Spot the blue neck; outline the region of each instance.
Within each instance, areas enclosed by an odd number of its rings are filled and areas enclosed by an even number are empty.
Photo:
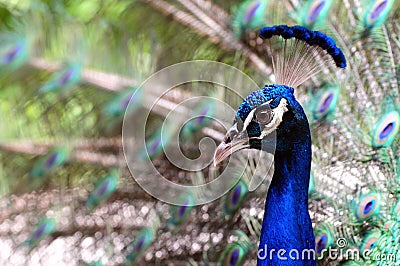
[[[315,241],[312,229],[312,225],[308,211],[308,191],[311,163],[311,139],[309,129],[307,133],[294,144],[290,150],[285,152],[279,151],[275,151],[275,169],[273,178],[269,188],[266,200],[264,217],[259,248],[258,265],[316,265],[314,257]],[[307,259],[309,254],[312,259]]]

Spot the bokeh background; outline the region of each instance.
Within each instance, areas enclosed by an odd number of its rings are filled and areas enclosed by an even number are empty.
[[[400,262],[398,212],[399,164],[399,101],[400,29],[398,1],[286,1],[165,0],[0,0],[0,265],[218,265],[255,265],[257,243],[269,178],[254,192],[248,193],[247,186],[252,167],[225,197],[206,205],[191,207],[192,195],[182,195],[182,207],[177,207],[164,203],[150,196],[136,184],[126,165],[121,138],[123,117],[129,101],[128,116],[139,116],[151,94],[139,95],[135,89],[153,73],[173,64],[189,60],[214,60],[236,67],[248,75],[261,87],[274,81],[270,56],[265,42],[257,37],[257,30],[263,26],[275,24],[299,24],[332,34],[349,59],[349,71],[345,73],[326,69],[296,90],[296,94],[305,107],[313,133],[313,172],[310,185],[310,211],[317,238],[317,247],[334,247],[339,236],[346,238],[349,247],[362,250],[366,248],[396,254]],[[217,85],[193,83],[179,86],[162,98],[170,105],[155,107],[148,119],[146,137],[151,158],[157,169],[170,180],[182,184],[197,184],[213,179],[220,169],[204,169],[195,175],[177,168],[168,161],[161,149],[160,128],[164,117],[175,104],[194,96],[208,96],[227,102],[235,108],[242,99]],[[218,108],[204,101],[192,110],[199,116],[180,131],[181,149],[189,158],[197,158],[200,154],[198,143],[205,136],[221,141],[225,128],[209,119]],[[372,195],[379,206],[369,217],[357,217],[357,209],[368,205],[371,201],[362,201]],[[351,261],[320,258],[320,265],[348,264],[366,266],[367,258]],[[370,23],[364,19],[374,10],[379,18]],[[386,136],[384,142],[374,143],[374,137],[382,133]],[[396,120],[385,121],[389,112]],[[242,88],[243,96],[250,92],[248,88]],[[238,168],[247,162],[237,161]],[[376,11],[379,2],[383,11]],[[326,235],[321,243],[321,232]],[[330,12],[324,9],[329,3]]]

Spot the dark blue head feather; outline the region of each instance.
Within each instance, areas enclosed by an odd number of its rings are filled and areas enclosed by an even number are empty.
[[[243,121],[245,120],[253,108],[270,101],[269,106],[273,110],[278,106],[282,98],[287,99],[289,111],[284,114],[283,120],[276,131],[277,137],[276,150],[280,152],[291,148],[291,142],[300,140],[300,135],[305,135],[308,130],[308,123],[304,112],[301,106],[296,100],[294,96],[294,89],[285,85],[269,84],[262,89],[255,91],[247,96],[239,108],[236,115],[238,117]],[[260,136],[261,132],[260,125],[253,121],[249,125],[247,128],[247,133],[250,138]],[[262,141],[270,141],[270,139],[260,140],[254,139],[250,141],[250,148],[261,149]],[[264,147],[269,147],[269,145],[264,145]],[[296,135],[292,133],[296,131]]]
[[[331,56],[335,63],[337,67],[346,68],[346,61],[345,57],[343,53],[336,45],[335,41],[330,37],[318,31],[313,31],[301,26],[297,26],[277,25],[279,26],[266,27],[260,30],[260,36],[264,39],[269,39],[275,36],[280,36],[285,39],[295,38],[304,42],[311,46],[315,45],[321,47],[321,49],[326,51]]]

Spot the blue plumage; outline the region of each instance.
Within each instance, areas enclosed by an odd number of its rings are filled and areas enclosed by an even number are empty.
[[[266,200],[257,261],[259,266],[272,265],[316,265],[315,240],[310,217],[308,211],[308,195],[311,171],[311,134],[306,114],[294,95],[294,89],[291,84],[299,85],[315,72],[314,68],[306,68],[301,79],[297,79],[296,75],[286,69],[288,63],[294,69],[305,64],[303,60],[295,61],[286,60],[285,56],[290,56],[291,52],[283,53],[281,58],[276,60],[277,68],[280,72],[277,84],[270,84],[248,95],[238,109],[234,125],[228,132],[224,140],[217,149],[214,158],[215,164],[221,161],[232,153],[244,148],[251,148],[271,152],[272,145],[270,135],[276,134],[276,144],[274,158],[274,173],[269,188]],[[333,39],[317,31],[312,31],[300,26],[289,27],[284,25],[262,28],[260,36],[267,39],[275,35],[282,36],[285,40],[284,44],[286,49],[286,39],[296,38],[296,41],[305,42],[308,46],[317,45],[331,56],[339,68],[346,68],[346,61],[342,52],[336,45]],[[320,246],[328,245],[328,239],[323,237],[319,239]],[[315,54],[309,51],[309,57]],[[288,84],[279,82],[289,81]]]
[[[280,36],[287,39],[295,38],[306,43],[311,46],[316,45],[320,47],[324,50],[330,55],[331,55],[337,67],[346,68],[346,61],[345,57],[343,53],[336,45],[335,41],[330,37],[318,31],[313,31],[301,26],[294,26],[280,25],[278,26],[266,27],[260,30],[260,36],[264,39],[268,39],[274,36]]]
[[[294,89],[284,85],[272,84],[250,94],[246,98],[235,115],[244,121],[256,108],[268,102],[273,113],[278,116],[279,109],[285,101],[287,110],[282,117],[282,121],[276,130],[277,138],[275,157],[275,172],[267,196],[259,249],[259,256],[258,265],[315,265],[315,257],[303,260],[291,260],[283,261],[277,257],[277,253],[271,253],[267,251],[273,249],[277,250],[282,249],[288,254],[292,249],[300,251],[305,250],[314,250],[315,244],[310,218],[308,212],[308,190],[311,166],[311,138],[310,131],[306,116],[302,108],[293,95]],[[246,128],[251,148],[262,149],[264,140],[257,139],[263,131],[262,125],[253,120]]]
[[[228,217],[238,210],[238,209],[246,196],[248,192],[248,189],[246,184],[243,180],[239,180],[239,181],[227,194],[223,199],[223,208],[224,214],[228,216]]]
[[[270,97],[267,99],[274,99],[272,103],[277,102],[278,99],[284,98],[288,100],[288,106],[292,111],[277,130],[277,145],[275,153],[275,172],[269,189],[265,206],[265,210],[259,250],[268,247],[272,248],[283,249],[290,253],[291,248],[300,251],[304,250],[314,250],[315,241],[312,230],[311,221],[308,212],[308,188],[310,175],[311,161],[311,138],[309,128],[305,114],[300,105],[295,99],[293,94],[293,89],[279,86],[266,91]],[[314,260],[283,262],[277,257],[277,253],[272,255],[270,260],[263,260],[259,259],[259,265],[316,265]]]

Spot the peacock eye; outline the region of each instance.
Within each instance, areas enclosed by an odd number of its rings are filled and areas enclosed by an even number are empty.
[[[273,116],[273,112],[269,107],[264,107],[256,110],[253,120],[254,121],[260,124],[267,124],[272,121]]]

